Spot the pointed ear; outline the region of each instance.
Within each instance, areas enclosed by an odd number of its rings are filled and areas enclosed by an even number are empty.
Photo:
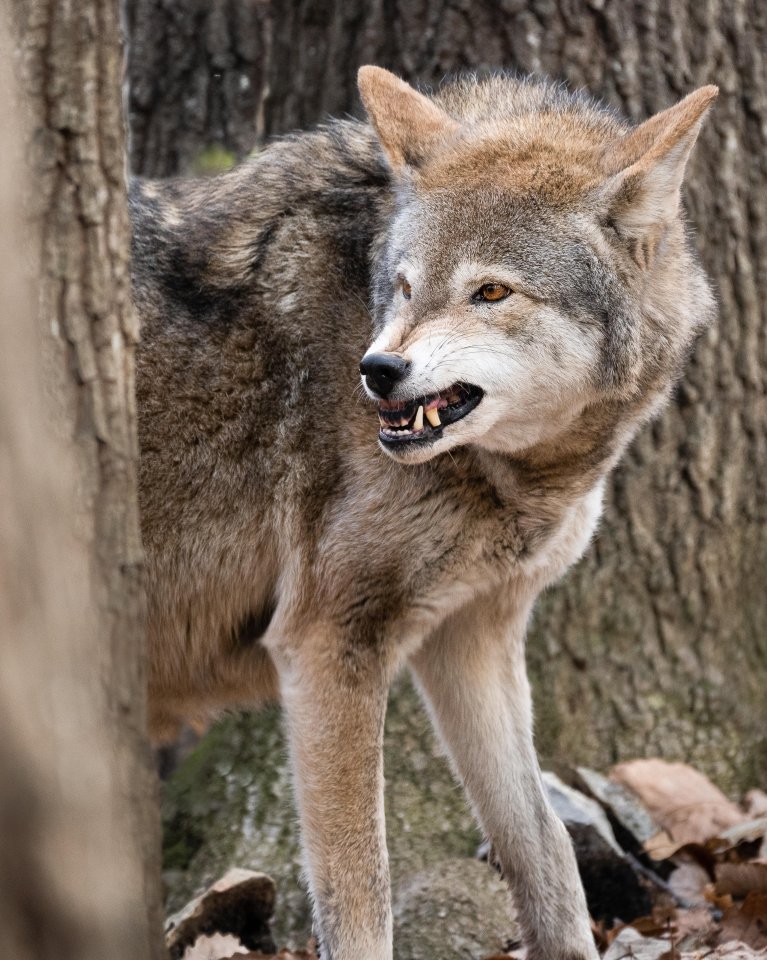
[[[433,102],[388,71],[374,66],[363,66],[358,72],[358,85],[363,103],[393,170],[397,173],[407,166],[417,167],[439,143],[458,130],[458,123]]]
[[[609,207],[610,215],[620,230],[635,237],[671,221],[678,213],[681,187],[687,162],[701,128],[707,110],[718,94],[718,87],[706,86],[695,91],[674,106],[654,116],[608,147],[602,157],[604,168],[612,175],[603,188]]]

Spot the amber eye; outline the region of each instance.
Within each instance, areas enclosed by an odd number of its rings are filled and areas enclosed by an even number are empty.
[[[511,289],[503,284],[499,283],[486,283],[474,294],[473,299],[478,302],[495,302],[506,298],[512,293]]]
[[[406,300],[411,300],[412,290],[410,283],[405,278],[400,278],[401,289],[403,296]]]

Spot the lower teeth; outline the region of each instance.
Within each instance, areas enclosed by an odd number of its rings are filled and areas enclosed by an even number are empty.
[[[383,416],[380,417],[380,428],[383,435],[392,438],[403,438],[424,432],[424,417],[428,422],[431,428],[436,430],[444,425],[440,416],[440,408],[436,405],[425,412],[423,404],[420,403],[412,420],[398,423],[387,423]],[[445,402],[446,408],[452,409],[463,403],[464,398],[458,392],[452,392],[446,396],[442,394],[440,395]]]

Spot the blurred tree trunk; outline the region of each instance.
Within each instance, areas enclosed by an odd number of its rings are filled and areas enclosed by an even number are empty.
[[[412,3],[315,0],[220,0],[208,5],[189,0],[127,0],[131,29],[130,79],[134,169],[159,176],[185,171],[214,142],[238,157],[256,139],[315,123],[326,115],[360,110],[354,80],[358,66],[369,61],[391,68],[409,80],[434,84],[453,70],[504,67],[549,74],[601,97],[637,121],[667,106],[699,84],[718,83],[723,92],[693,158],[688,198],[703,260],[719,288],[721,323],[702,342],[674,403],[659,422],[644,430],[609,486],[605,522],[590,555],[541,603],[531,635],[530,660],[536,682],[539,744],[543,752],[602,767],[620,758],[650,754],[690,759],[731,789],[767,779],[767,704],[763,692],[767,647],[767,545],[766,394],[767,360],[767,202],[763,167],[767,144],[767,8],[761,0],[680,0],[674,4],[636,3],[631,0],[510,0],[496,4],[418,0]]]
[[[144,655],[145,607],[137,502],[133,353],[137,332],[130,300],[121,79],[122,64],[117,3],[110,0],[14,0],[1,11],[0,91],[4,147],[0,157],[0,450],[0,711],[3,733],[0,748],[0,956],[20,960],[156,960],[163,956],[159,880],[159,823],[155,778],[146,736]],[[19,72],[18,89],[11,76],[14,46]]]

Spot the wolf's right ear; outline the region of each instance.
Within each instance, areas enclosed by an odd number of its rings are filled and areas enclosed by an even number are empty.
[[[407,167],[417,167],[440,142],[450,137],[458,128],[459,124],[431,100],[388,71],[374,66],[363,66],[358,72],[358,85],[363,103],[393,170],[398,173]]]
[[[638,236],[673,219],[678,213],[681,189],[686,165],[708,109],[718,94],[718,87],[706,85],[690,94],[677,104],[655,115],[609,146],[602,156],[603,167],[610,176],[603,188],[603,194],[609,206],[611,216],[620,229],[630,235]]]

